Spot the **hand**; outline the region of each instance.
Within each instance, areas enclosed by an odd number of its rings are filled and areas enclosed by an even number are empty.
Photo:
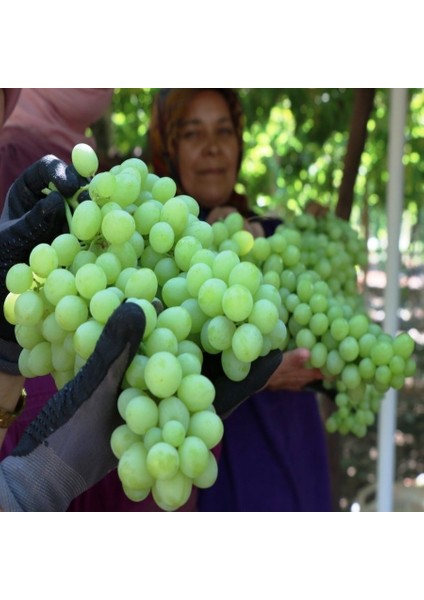
[[[29,256],[33,248],[40,243],[50,243],[57,235],[66,230],[66,223],[64,197],[71,197],[85,182],[74,169],[50,154],[36,162],[23,173],[10,188],[0,220],[0,303],[2,308],[8,292],[5,283],[7,272],[12,265],[22,262],[28,262]],[[12,374],[18,374],[17,359],[20,349],[16,343],[14,335],[14,328],[4,318],[3,309],[0,313],[0,370]],[[52,183],[58,191],[54,191],[46,196],[43,190],[47,188]]]
[[[267,356],[259,358],[251,364],[250,370],[246,378],[239,382],[235,382],[229,379],[222,370],[220,355],[216,355],[204,354],[203,372],[214,384],[216,392],[214,404],[217,414],[224,418],[228,416],[246,399],[266,386],[269,379],[281,363],[282,357],[282,353],[279,349],[270,352]]]
[[[300,349],[293,350],[286,352],[280,365],[271,376],[266,387],[273,391],[285,389],[295,391],[301,390],[313,382],[324,379],[319,369],[313,368],[308,368],[306,365],[310,357],[310,352],[306,349],[298,348]]]
[[[93,354],[75,378],[53,396],[26,430],[14,452],[0,463],[0,508],[9,511],[65,511],[73,499],[102,479],[107,473],[117,466],[117,460],[111,451],[110,438],[113,431],[122,422],[117,411],[117,398],[122,378],[129,364],[136,353],[145,330],[145,316],[141,308],[133,302],[127,302],[118,307],[107,323],[99,339]]]

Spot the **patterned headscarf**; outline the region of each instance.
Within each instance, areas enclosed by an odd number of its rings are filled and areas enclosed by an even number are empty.
[[[191,89],[161,89],[157,94],[153,102],[151,119],[148,138],[147,160],[151,165],[155,174],[161,177],[166,176],[172,177],[177,184],[180,193],[185,192],[182,188],[177,166],[174,157],[176,156],[179,128],[185,109],[192,98],[201,91],[205,91],[205,88]],[[228,106],[235,130],[239,146],[239,155],[238,168],[240,168],[243,152],[243,141],[244,115],[238,94],[232,89],[223,88],[212,90],[221,94]],[[234,191],[228,203],[236,208],[243,214],[248,213],[248,206],[247,199]]]

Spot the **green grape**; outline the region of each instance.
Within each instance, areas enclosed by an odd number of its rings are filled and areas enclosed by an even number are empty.
[[[140,441],[132,444],[125,450],[119,459],[117,470],[118,476],[124,486],[128,488],[145,490],[151,488],[154,483],[154,479],[147,468],[147,451],[143,443]]]
[[[75,295],[70,295],[62,298],[55,307],[55,317],[58,324],[61,328],[67,331],[75,331],[78,327],[80,325],[86,321],[88,317],[88,307],[83,298]]]
[[[77,291],[75,280],[75,276],[69,271],[60,267],[50,272],[45,281],[43,286],[43,290],[45,297],[52,305],[56,306],[60,299],[68,295],[75,295]]]
[[[102,206],[106,203],[109,202],[116,189],[116,180],[114,174],[110,172],[102,172],[96,174],[91,180],[88,187],[90,198],[100,206]]]
[[[206,467],[202,473],[197,477],[193,478],[193,483],[197,488],[204,489],[210,488],[216,481],[218,476],[218,465],[216,460],[212,452],[209,452],[208,457],[208,462]]]
[[[406,360],[410,358],[414,350],[414,341],[411,336],[407,333],[404,332],[399,334],[394,338],[393,343],[393,353],[400,356]]]
[[[245,323],[238,326],[232,338],[232,346],[231,346],[235,356],[241,361],[250,363],[258,358],[262,350],[263,338],[259,329],[254,325],[250,323]]]
[[[190,196],[186,195],[181,195],[176,197],[182,200],[183,200],[187,207],[188,207],[189,211],[190,214],[196,217],[198,217],[198,216],[200,212],[200,207],[196,200]]]
[[[228,282],[229,286],[237,284],[243,284],[251,292],[252,296],[257,292],[262,280],[262,274],[259,268],[252,263],[244,261],[234,266],[229,275]]]
[[[124,453],[133,443],[141,441],[141,437],[133,432],[128,426],[127,424],[122,424],[113,431],[110,439],[110,443],[112,451],[116,458],[120,459]]]
[[[45,319],[42,324],[38,323],[35,325],[16,325],[14,331],[16,340],[21,347],[29,349],[33,348],[36,344],[46,339],[42,331],[42,326],[45,321]]]
[[[181,470],[187,477],[192,478],[199,477],[204,472],[208,465],[209,461],[209,451],[204,441],[196,436],[192,435],[188,435],[178,449],[179,463]]]
[[[140,192],[140,183],[141,179],[138,170],[133,168],[129,168],[123,170],[115,175],[116,185],[110,196],[110,200],[117,203],[123,208],[127,207],[136,202]]]
[[[190,295],[187,289],[187,283],[185,278],[179,276],[168,280],[162,287],[162,299],[164,304],[169,307],[172,306],[179,306],[186,300],[190,298]]]
[[[165,352],[176,355],[178,350],[178,341],[177,337],[173,331],[167,327],[160,327],[156,326],[149,336],[145,338],[144,349],[145,355],[149,357],[159,352]]]
[[[211,381],[203,375],[190,374],[182,377],[177,390],[177,395],[187,407],[190,412],[194,412],[207,409],[212,405],[215,397],[215,389]]]
[[[159,351],[150,356],[144,370],[144,376],[146,384],[150,392],[159,398],[165,398],[173,395],[181,385],[182,381],[182,368],[177,358],[169,352],[163,351]]]
[[[187,352],[185,353],[178,353],[177,357],[182,369],[182,376],[190,374],[200,374],[202,369],[202,363],[197,356],[191,353]]]
[[[51,345],[48,341],[44,341],[37,344],[29,350],[27,361],[28,367],[33,374],[39,376],[46,375],[53,371]]]
[[[107,284],[107,278],[103,270],[96,264],[89,263],[79,268],[75,275],[75,283],[78,293],[84,298],[90,300],[95,293],[106,288]]]
[[[371,350],[370,356],[372,360],[376,366],[388,365],[394,353],[394,344],[388,340],[382,339],[378,340]]]
[[[362,338],[366,334],[368,330],[369,322],[368,318],[364,315],[354,315],[349,322],[349,329],[350,335],[358,340]]]
[[[185,438],[186,434],[185,428],[180,421],[174,420],[169,420],[164,424],[162,431],[163,441],[177,448],[182,444]]]
[[[218,315],[209,320],[207,328],[207,336],[209,343],[217,350],[222,351],[231,347],[232,339],[237,327],[232,321],[223,315]]]
[[[328,355],[328,351],[326,347],[322,342],[317,342],[311,350],[310,360],[312,367],[322,369],[326,364]]]
[[[107,251],[102,254],[96,258],[95,263],[98,266],[103,270],[106,276],[107,284],[108,286],[113,285],[116,281],[122,269],[121,263],[116,255],[112,253]]]
[[[161,221],[165,222],[171,226],[174,233],[175,238],[179,238],[183,233],[187,225],[189,212],[189,208],[185,201],[180,197],[173,197],[165,202],[162,208],[160,218]]]
[[[186,235],[178,240],[175,245],[174,250],[174,259],[179,269],[186,272],[189,270],[192,257],[196,252],[202,248],[201,242],[195,237],[191,235]]]
[[[129,241],[135,230],[135,222],[132,216],[127,212],[123,210],[112,210],[103,217],[101,225],[101,232],[109,244],[122,244]]]
[[[241,381],[246,378],[251,368],[251,364],[239,360],[234,354],[233,350],[231,349],[224,350],[221,355],[221,362],[223,370],[225,374],[230,380],[235,381]]]
[[[16,297],[14,304],[13,312],[15,321],[15,323],[23,325],[35,325],[42,320],[44,309],[44,303],[39,294],[32,290],[28,290]],[[7,318],[6,311],[5,313]]]
[[[164,480],[156,480],[152,488],[152,496],[157,505],[163,510],[168,511],[172,511],[182,507],[186,503],[190,496],[192,489],[192,480],[180,471],[178,471],[172,478]]]
[[[215,413],[209,410],[205,410],[203,411],[199,411],[191,415],[189,427],[187,432],[189,436],[194,436],[201,439],[205,444],[208,449],[214,448],[222,439],[224,431],[224,426],[220,417]]]
[[[157,280],[159,286],[163,286],[169,279],[176,277],[181,273],[173,257],[166,256],[158,260],[158,261],[154,267],[154,272],[156,276]]]
[[[169,397],[161,399],[158,406],[159,410],[159,426],[163,429],[164,425],[169,421],[179,421],[183,426],[186,432],[188,428],[190,420],[190,413],[187,407],[179,397],[173,395]]]
[[[128,387],[120,392],[117,401],[117,405],[118,411],[121,417],[125,420],[125,414],[126,408],[130,400],[135,397],[140,395],[140,389],[133,387]]]
[[[72,234],[79,240],[86,241],[92,240],[100,232],[102,221],[102,212],[99,206],[94,202],[87,201],[79,204],[74,211],[72,217],[70,229]]]
[[[80,143],[75,145],[72,150],[71,157],[72,163],[78,173],[84,177],[92,177],[96,172],[99,166],[99,162],[96,154],[92,147],[84,143]]]
[[[149,242],[152,247],[157,253],[161,254],[165,254],[170,251],[174,244],[175,239],[175,235],[171,225],[165,222],[160,221],[152,226],[149,233]]]
[[[130,273],[124,285],[124,293],[127,298],[133,297],[148,300],[151,302],[156,296],[158,288],[158,281],[155,272],[148,268],[140,268]]]
[[[160,441],[153,445],[149,450],[147,454],[146,463],[148,471],[155,480],[165,480],[170,479],[175,476],[178,471],[180,462],[179,453],[174,446],[163,441]]]
[[[227,288],[227,284],[223,281],[217,278],[210,278],[201,285],[198,292],[198,302],[201,309],[207,316],[212,317],[219,315],[223,313],[225,302],[225,297],[229,288]]]
[[[208,318],[205,314],[201,309],[196,298],[188,298],[181,303],[181,307],[187,310],[190,316],[191,320],[191,329],[190,333],[193,334],[199,333],[201,331],[204,324]]]
[[[31,252],[29,258],[29,264],[34,274],[41,278],[46,278],[50,272],[57,268],[59,264],[58,256],[56,250],[50,244],[42,243],[36,246]]]
[[[342,341],[349,333],[349,323],[345,318],[341,317],[342,318],[337,318],[332,321],[330,328],[331,334],[336,341]]]
[[[187,273],[186,281],[187,283],[187,289],[190,295],[197,298],[200,289],[203,283],[213,277],[213,272],[211,267],[206,264],[202,263],[196,263],[191,265]]]
[[[74,334],[74,347],[77,354],[84,359],[88,359],[93,352],[96,344],[103,330],[103,325],[95,320],[90,318],[89,320],[79,325]]]
[[[310,306],[304,302],[300,302],[295,308],[293,312],[293,317],[297,324],[301,326],[307,326],[312,316],[312,312]]]
[[[5,281],[6,286],[9,291],[15,294],[20,294],[30,289],[32,285],[33,281],[33,275],[30,266],[24,263],[17,263],[10,268],[7,273]]]
[[[162,433],[162,429],[159,427],[152,427],[144,434],[143,439],[144,445],[147,451],[153,446],[157,443],[163,441]]]
[[[248,318],[253,308],[253,298],[251,293],[247,287],[241,284],[237,283],[236,284],[229,286],[225,291],[222,297],[222,308],[224,313],[231,321],[240,322]]]
[[[134,211],[133,217],[137,231],[142,235],[149,235],[152,226],[161,220],[162,205],[159,201],[152,199],[141,205]]]
[[[236,244],[238,248],[238,252],[237,252],[239,256],[246,256],[250,252],[253,247],[254,243],[254,237],[249,231],[245,230],[241,230],[234,233],[231,238]]]
[[[234,252],[231,250],[224,250],[218,253],[217,253],[214,259],[212,267],[213,276],[217,278],[221,279],[227,283],[229,278],[230,274],[235,266],[240,263],[240,259],[236,252]]]
[[[347,362],[351,362],[355,361],[359,354],[359,345],[356,339],[352,336],[348,336],[342,340],[339,346],[339,353],[342,359]]]
[[[162,327],[170,329],[175,335],[178,342],[184,340],[189,335],[192,324],[190,314],[186,308],[176,306],[174,307],[169,307],[165,309],[158,315],[157,322],[157,327]]]
[[[169,177],[162,177],[157,179],[152,187],[151,191],[154,198],[162,203],[164,203],[168,201],[175,196],[176,190],[176,184],[174,180]]]
[[[139,395],[130,399],[125,410],[125,420],[129,428],[135,433],[139,435],[144,435],[149,428],[154,427],[158,424],[159,412],[157,404],[153,399],[146,395]]]

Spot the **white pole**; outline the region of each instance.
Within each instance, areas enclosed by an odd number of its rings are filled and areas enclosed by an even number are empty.
[[[385,332],[393,336],[397,333],[398,325],[398,312],[400,295],[399,286],[399,276],[400,258],[399,247],[403,202],[404,180],[404,171],[402,160],[404,150],[406,113],[408,93],[408,89],[390,89],[390,117],[389,132],[388,165],[389,178],[387,192],[387,208],[388,230],[387,263],[386,271],[387,279],[384,297],[385,313],[384,328]],[[377,512],[388,512],[393,510],[393,488],[395,469],[395,444],[394,437],[396,425],[397,397],[397,391],[391,387],[383,400],[379,415],[378,430],[377,489]]]

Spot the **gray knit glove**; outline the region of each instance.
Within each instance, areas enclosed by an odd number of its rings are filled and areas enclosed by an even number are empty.
[[[91,487],[117,466],[117,460],[111,451],[110,438],[113,431],[122,421],[117,410],[117,399],[122,378],[138,348],[145,329],[145,316],[141,308],[133,302],[127,302],[118,307],[107,323],[99,339],[93,354],[75,378],[53,396],[26,430],[14,452],[0,463],[0,507],[7,511],[65,511],[73,499]]]

